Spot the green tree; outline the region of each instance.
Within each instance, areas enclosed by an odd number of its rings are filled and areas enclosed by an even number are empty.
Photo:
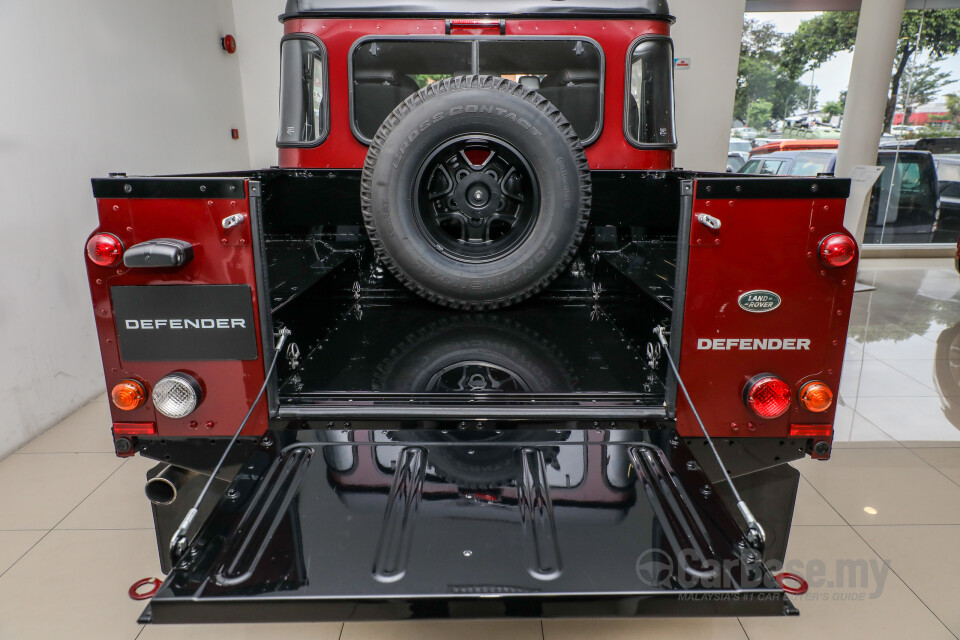
[[[771,120],[772,116],[772,109],[773,105],[769,100],[759,99],[750,104],[748,109],[747,120],[748,126],[759,129],[767,126]]]
[[[908,124],[911,116],[916,107],[934,101],[942,88],[953,82],[951,74],[944,72],[938,67],[932,64],[933,60],[928,60],[924,65],[915,60],[908,65],[904,74],[904,90],[900,92],[897,106],[904,111],[904,124]]]
[[[937,59],[960,52],[960,10],[956,9],[913,11],[904,12],[894,63],[884,119],[884,131],[889,132],[898,101],[903,78],[912,55],[923,51]],[[791,78],[798,78],[805,72],[819,67],[839,52],[852,50],[855,43],[859,12],[826,12],[816,17],[801,23],[797,31],[784,40],[781,64]]]
[[[844,106],[840,101],[828,101],[823,106],[822,110],[829,118],[833,118],[835,116],[843,114]]]
[[[780,120],[793,114],[796,109],[807,104],[809,88],[788,75],[779,63],[784,34],[777,31],[774,24],[748,18],[744,23],[735,100],[734,117],[745,122],[749,120],[748,110],[752,104],[759,100],[765,100],[771,104],[771,119]]]
[[[956,94],[953,93],[945,95],[946,99],[947,108],[952,120],[955,121],[960,117],[960,97]]]

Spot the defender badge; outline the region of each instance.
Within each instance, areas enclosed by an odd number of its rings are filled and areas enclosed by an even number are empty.
[[[743,293],[738,300],[739,306],[746,311],[754,313],[763,313],[772,311],[779,307],[781,303],[781,299],[779,295],[771,291],[763,290],[756,290]]]

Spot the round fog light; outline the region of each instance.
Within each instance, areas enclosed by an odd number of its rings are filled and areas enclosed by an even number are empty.
[[[184,373],[176,372],[162,378],[154,385],[152,397],[155,406],[158,411],[169,418],[181,418],[185,417],[194,411],[200,402],[201,398],[201,391],[199,383],[192,377]]]

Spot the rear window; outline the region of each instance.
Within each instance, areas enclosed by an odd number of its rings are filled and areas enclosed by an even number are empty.
[[[603,59],[599,47],[588,39],[530,39],[501,37],[494,39],[365,39],[358,42],[352,54],[352,121],[355,134],[361,141],[368,143],[389,113],[407,97],[431,83],[453,76],[479,74],[499,76],[512,80],[537,91],[559,108],[586,145],[600,134],[602,109]]]
[[[949,163],[940,161],[936,163],[938,179],[942,182],[960,182],[960,164]]]

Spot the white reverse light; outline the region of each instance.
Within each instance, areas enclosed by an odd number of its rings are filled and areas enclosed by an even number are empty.
[[[176,372],[168,375],[159,380],[153,387],[152,399],[157,411],[170,418],[181,418],[185,417],[194,411],[200,402],[201,398],[201,391],[199,383],[192,377],[184,373]]]

